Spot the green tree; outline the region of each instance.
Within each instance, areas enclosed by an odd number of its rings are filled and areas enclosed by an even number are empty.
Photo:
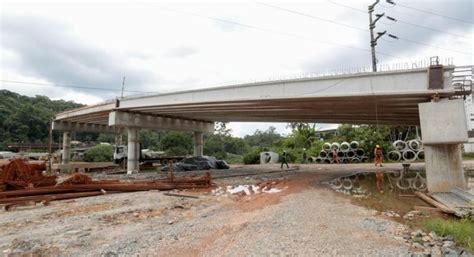
[[[259,146],[265,148],[271,148],[280,143],[281,139],[283,138],[280,134],[276,133],[276,128],[272,126],[271,127],[265,131],[257,130],[256,130],[254,134],[245,136],[244,139],[248,145],[252,147],[255,146]]]
[[[112,161],[113,159],[114,147],[111,145],[107,145],[103,144],[101,145],[97,145],[85,151],[84,156],[84,160],[87,162],[105,162]]]
[[[172,155],[187,155],[193,153],[193,143],[192,134],[183,132],[171,131],[167,131],[163,136],[160,142],[161,147],[167,154]]]

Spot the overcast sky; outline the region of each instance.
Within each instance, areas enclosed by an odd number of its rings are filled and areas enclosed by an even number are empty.
[[[162,92],[227,85],[256,80],[269,79],[320,71],[370,66],[368,20],[367,7],[372,1],[315,0],[309,1],[222,1],[40,1],[0,1],[0,67],[1,77],[0,88],[31,96],[45,95],[53,99],[62,99],[89,104],[120,96],[122,77],[126,76],[125,95],[149,92]],[[377,47],[379,63],[411,63],[434,56],[453,59],[455,65],[473,65],[473,25],[474,1],[466,0],[394,0],[401,5],[392,6],[382,1],[376,7],[376,13],[382,13],[400,20],[396,22],[383,18],[377,23],[377,29],[400,37],[397,41],[385,36],[380,39]],[[280,133],[287,133],[286,124],[230,123],[234,134],[240,136],[253,133],[257,129],[265,130],[272,124]],[[47,86],[42,84],[53,84],[104,89],[100,90]],[[11,81],[33,83],[38,84],[20,84]],[[407,7],[417,8],[426,11],[422,12]]]

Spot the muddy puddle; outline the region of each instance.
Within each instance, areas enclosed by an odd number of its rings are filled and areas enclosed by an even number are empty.
[[[352,196],[352,201],[357,204],[383,212],[388,210],[396,212],[402,215],[413,210],[414,206],[421,206],[428,207],[428,205],[414,194],[416,191],[426,192],[427,188],[425,170],[406,170],[371,172],[359,172],[346,176],[339,177],[327,182],[330,187],[337,192]]]

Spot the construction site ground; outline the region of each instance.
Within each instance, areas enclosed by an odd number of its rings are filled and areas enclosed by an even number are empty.
[[[395,234],[402,224],[381,214],[380,210],[369,208],[355,202],[353,197],[332,191],[324,181],[359,171],[372,171],[381,170],[369,164],[327,165],[298,164],[298,169],[280,170],[280,165],[233,165],[230,170],[212,170],[211,174],[216,187],[206,190],[176,191],[172,193],[196,196],[198,198],[169,196],[160,191],[151,191],[102,195],[93,197],[51,202],[47,205],[23,206],[0,212],[0,255],[21,254],[37,254],[46,256],[85,255],[120,256],[124,255],[183,256],[304,256],[327,255],[392,256],[409,255],[412,250],[407,243],[396,238]],[[248,195],[223,193],[229,186],[254,185],[266,180],[276,190]],[[94,178],[105,178],[136,179],[165,177],[165,172],[147,171],[132,175],[95,173]],[[382,170],[402,169],[400,164],[387,164]],[[175,173],[176,176],[202,174],[200,171]],[[465,165],[474,165],[473,161]],[[419,167],[424,164],[414,164]]]

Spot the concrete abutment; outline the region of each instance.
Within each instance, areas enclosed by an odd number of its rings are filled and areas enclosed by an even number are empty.
[[[433,192],[446,192],[455,187],[466,188],[466,184],[462,162],[462,153],[461,144],[468,141],[467,126],[464,111],[464,105],[462,99],[451,100],[447,99],[442,99],[436,102],[420,103],[419,107],[421,130],[423,138],[425,157],[427,185],[428,191]]]

